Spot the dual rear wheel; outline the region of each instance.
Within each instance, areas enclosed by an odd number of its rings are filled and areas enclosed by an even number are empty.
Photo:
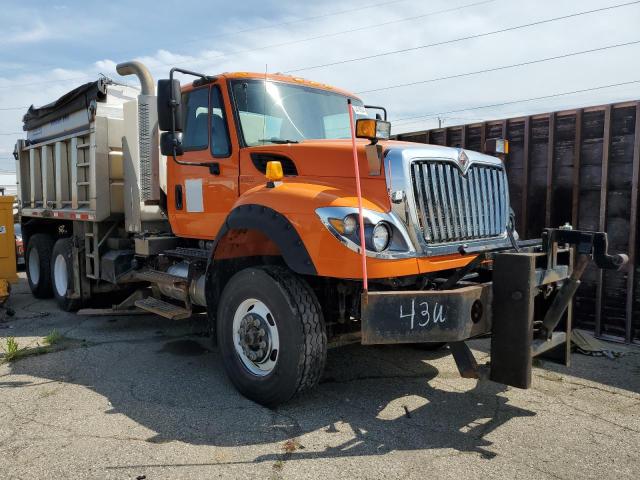
[[[29,286],[34,296],[42,299],[54,296],[60,308],[66,311],[74,311],[80,308],[80,299],[69,298],[70,293],[74,291],[73,284],[74,277],[73,273],[72,238],[61,238],[54,242],[50,235],[40,233],[32,236],[29,240],[26,252],[26,269]]]

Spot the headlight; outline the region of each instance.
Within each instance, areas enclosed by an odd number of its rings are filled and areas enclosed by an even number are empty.
[[[378,212],[363,208],[365,244],[367,256],[382,258],[407,258],[415,256],[415,250],[404,225],[401,220],[392,213]],[[360,253],[359,214],[357,207],[324,207],[316,209],[316,213],[322,222],[333,235],[337,239],[354,252]]]
[[[389,246],[391,234],[389,228],[384,222],[380,222],[373,228],[372,235],[372,242],[374,249],[378,252],[385,250]]]
[[[352,215],[347,215],[343,220],[343,229],[345,234],[350,235],[354,233],[356,231],[357,223],[356,217]]]

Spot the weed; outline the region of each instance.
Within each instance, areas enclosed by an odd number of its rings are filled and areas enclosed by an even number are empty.
[[[46,345],[54,345],[58,343],[62,340],[63,336],[55,329],[53,329],[49,334],[44,337],[43,343]]]
[[[14,337],[7,338],[5,342],[0,342],[0,350],[5,353],[0,359],[0,364],[15,361],[26,357],[46,354],[61,351],[70,348],[87,347],[91,345],[84,340],[76,340],[65,337],[54,329],[43,339],[44,346],[37,344],[33,345],[34,342],[22,348],[19,347]]]
[[[20,350],[17,342],[14,337],[8,337],[6,340],[6,347],[4,348],[5,354],[4,359],[9,362],[14,360],[19,356]]]

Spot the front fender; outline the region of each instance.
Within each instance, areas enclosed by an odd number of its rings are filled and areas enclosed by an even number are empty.
[[[270,188],[263,185],[254,188],[242,194],[216,236],[216,242],[214,246],[214,258],[218,244],[231,230],[250,229],[260,231],[276,244],[287,266],[298,274],[317,275],[335,274],[341,276],[334,268],[323,268],[323,255],[329,252],[329,257],[338,258],[339,263],[345,261],[343,254],[349,254],[328,233],[315,213],[316,208],[330,206],[357,206],[357,198],[353,192],[340,185],[302,182],[285,182]],[[383,206],[363,198],[364,208],[382,212]]]
[[[230,222],[225,222],[225,233],[231,228],[231,224],[248,228],[250,224],[264,232],[278,246],[287,265],[295,272],[329,277],[353,279],[362,277],[360,256],[346,247],[333,236],[317,216],[316,210],[321,207],[357,207],[357,198],[352,190],[332,179],[330,184],[299,182],[284,182],[272,188],[262,186],[256,187],[242,194],[230,216],[235,218]],[[414,259],[380,261],[376,259],[368,259],[370,278],[407,275],[418,273],[417,265]],[[363,199],[363,208],[384,213],[385,207],[372,199]]]
[[[218,243],[231,230],[256,230],[261,232],[277,245],[287,266],[296,273],[307,275],[316,275],[317,271],[309,254],[297,231],[285,216],[268,206],[255,204],[240,204],[231,211],[217,236],[213,251],[214,258]]]

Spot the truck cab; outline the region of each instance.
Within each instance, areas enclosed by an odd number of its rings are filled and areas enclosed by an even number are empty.
[[[167,155],[167,210],[173,233],[182,237],[214,241],[223,249],[227,242],[224,224],[230,213],[240,206],[254,204],[269,208],[284,216],[299,235],[317,274],[337,278],[358,278],[362,276],[358,260],[358,240],[339,225],[357,207],[356,190],[347,99],[352,102],[355,120],[374,116],[356,96],[332,87],[288,76],[244,73],[230,73],[192,84],[181,90],[182,127],[179,162]],[[367,153],[368,141],[359,139],[357,146],[368,230],[383,236],[377,248],[372,237],[368,263],[369,274],[373,279],[414,275],[464,266],[473,257],[459,252],[462,247],[472,252],[507,243],[508,195],[504,170],[499,159],[472,152],[435,146],[427,147],[392,141],[377,142],[374,154]],[[417,158],[434,158],[442,159],[437,166],[443,182],[427,189],[404,167]],[[278,250],[272,239],[255,237],[260,241],[243,241],[243,250],[235,245],[233,255],[268,254]],[[280,162],[285,177],[275,187],[267,185],[265,174],[268,161]],[[417,210],[428,194],[433,195],[440,211],[434,217]],[[464,158],[472,171],[469,177],[460,175],[459,158]],[[459,211],[464,199],[473,210]],[[415,185],[402,179],[404,175],[414,178]],[[287,260],[293,253],[278,251]],[[300,261],[290,257],[289,266]],[[391,203],[391,189],[397,198]]]
[[[346,99],[351,98],[362,108],[362,102],[347,93],[328,86],[286,76],[243,73],[228,73],[183,88],[181,92],[181,113],[183,124],[180,162],[167,162],[168,211],[173,231],[182,236],[213,240],[239,199],[253,189],[265,185],[266,164],[270,160],[280,160],[288,183],[314,182],[322,177],[335,178],[353,175],[348,161],[336,165],[326,153],[321,159],[312,153],[319,147],[328,152],[335,140],[350,138]],[[297,148],[300,144],[311,141],[328,141],[311,148]]]

